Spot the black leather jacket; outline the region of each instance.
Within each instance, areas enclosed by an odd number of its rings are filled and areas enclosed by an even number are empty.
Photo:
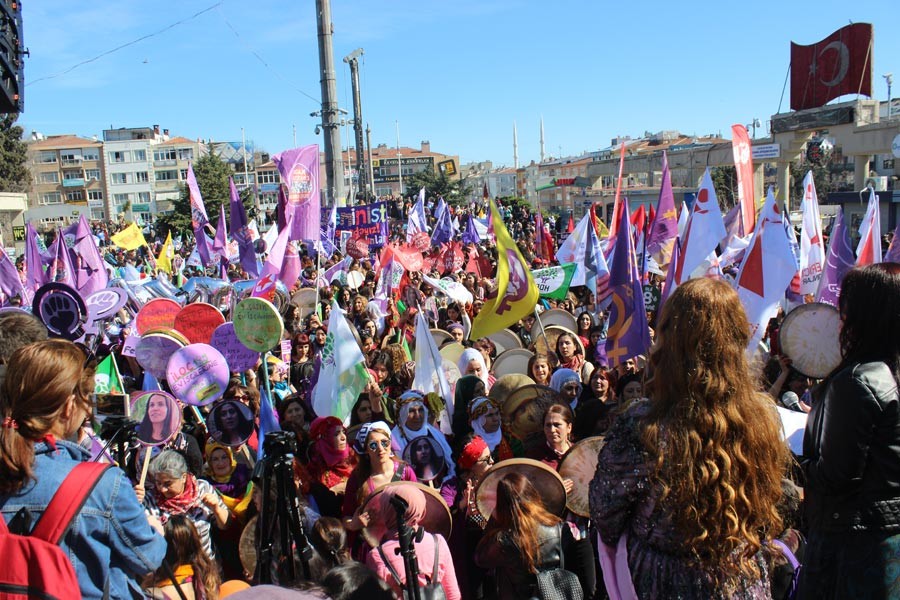
[[[884,362],[871,362],[851,365],[838,372],[828,381],[821,398],[813,402],[804,437],[804,469],[808,478],[805,489],[808,525],[813,529],[834,532],[847,531],[900,532],[900,395],[897,382],[889,367]]]
[[[537,596],[537,580],[536,575],[526,570],[519,550],[511,541],[505,531],[484,535],[476,550],[475,561],[478,566],[487,569],[495,569],[499,600],[524,600]],[[574,542],[571,531],[564,523],[561,528],[554,526],[539,526],[538,537],[540,545],[540,559],[537,563],[537,568],[542,571],[560,566],[560,546],[564,553],[569,552]]]

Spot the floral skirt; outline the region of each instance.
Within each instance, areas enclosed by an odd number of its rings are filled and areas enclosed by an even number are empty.
[[[852,599],[900,598],[900,534],[890,534],[882,532],[841,532],[829,533],[811,532],[802,567],[798,597],[804,599]]]

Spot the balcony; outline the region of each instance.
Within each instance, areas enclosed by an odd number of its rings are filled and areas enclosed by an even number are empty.
[[[85,178],[69,178],[63,180],[62,183],[63,187],[66,188],[85,187]]]
[[[154,167],[177,166],[177,160],[173,159],[166,159],[162,160],[153,160]]]
[[[77,157],[75,158],[60,159],[60,164],[63,166],[80,166],[82,163],[82,157]]]

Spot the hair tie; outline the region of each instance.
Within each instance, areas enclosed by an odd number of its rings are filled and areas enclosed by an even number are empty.
[[[18,430],[19,426],[18,422],[10,416],[8,416],[3,420],[2,424],[3,428],[12,429]]]

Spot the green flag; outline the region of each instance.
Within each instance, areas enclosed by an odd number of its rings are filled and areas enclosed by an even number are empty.
[[[99,363],[95,372],[95,393],[100,394],[124,394],[124,387],[115,362],[113,355],[109,355]]]
[[[560,300],[564,300],[569,289],[571,281],[576,269],[576,263],[570,263],[562,265],[549,267],[532,271],[532,275],[537,286],[541,297]]]

